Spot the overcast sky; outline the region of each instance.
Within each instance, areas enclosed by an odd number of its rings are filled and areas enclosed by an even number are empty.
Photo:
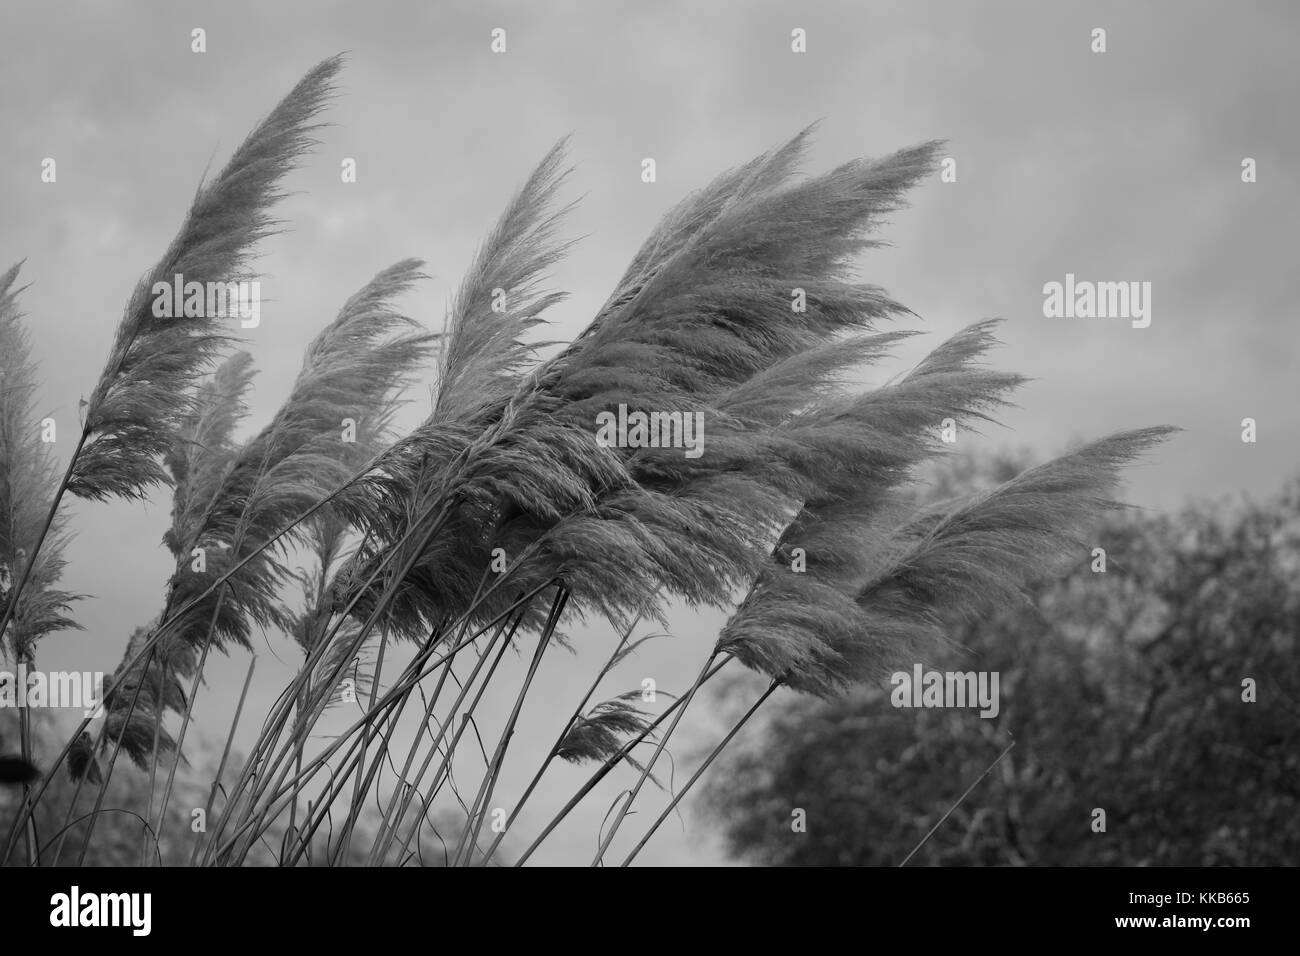
[[[24,303],[44,381],[39,403],[58,421],[64,456],[132,286],[170,242],[205,168],[219,168],[252,125],[318,60],[345,49],[350,54],[320,147],[287,182],[297,193],[278,208],[291,229],[263,244],[262,322],[248,342],[260,371],[248,427],[261,426],[285,396],[307,340],[376,271],[408,255],[424,258],[435,277],[404,301],[408,313],[435,328],[464,267],[511,192],[557,138],[572,132],[570,198],[582,198],[567,231],[583,238],[553,277],[572,297],[555,311],[550,337],[569,338],[589,320],[659,216],[688,191],[820,119],[808,171],[934,138],[947,138],[958,181],[927,181],[883,233],[894,245],[863,258],[863,274],[911,307],[929,335],[867,381],[892,376],[942,337],[979,318],[1005,316],[996,363],[1035,378],[983,445],[1022,444],[1043,455],[1117,429],[1172,422],[1187,430],[1130,473],[1129,500],[1156,509],[1174,508],[1191,496],[1267,495],[1298,470],[1296,255],[1300,8],[1288,3],[603,3],[41,2],[6,2],[0,80],[0,269],[26,256]],[[157,613],[170,562],[159,542],[170,504],[164,493],[148,504],[75,502],[67,586],[95,596],[78,610],[87,631],[46,641],[43,666],[112,670],[130,630]],[[1124,319],[1043,317],[1043,286],[1070,273],[1082,280],[1151,282],[1151,326],[1139,329]],[[675,614],[673,640],[639,658],[620,691],[651,675],[670,689],[688,682],[723,617]],[[612,634],[582,630],[577,657],[552,656],[542,672],[555,713],[518,746],[545,748],[598,659],[582,647],[610,645]],[[666,826],[643,860],[715,862],[718,851],[700,823]],[[203,725],[221,736],[247,657],[219,662],[198,710]],[[561,833],[548,860],[586,862],[614,786]],[[251,707],[258,717],[291,671],[291,646],[269,634]],[[1258,419],[1258,443],[1240,442],[1242,418]],[[340,182],[341,158],[357,159],[358,182]],[[57,184],[40,182],[42,158],[57,159]],[[493,27],[507,30],[507,53],[489,52]],[[791,52],[791,29],[807,30],[807,53]],[[656,159],[658,182],[641,182],[642,158]],[[206,29],[207,53],[190,52],[193,28]],[[1242,158],[1257,160],[1257,183],[1242,183]],[[410,416],[422,417],[428,394],[415,391]],[[580,777],[558,778],[541,807]],[[1097,27],[1106,29],[1106,53],[1090,51]]]

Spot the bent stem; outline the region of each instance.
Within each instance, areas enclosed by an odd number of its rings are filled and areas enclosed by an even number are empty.
[[[647,738],[667,719],[680,711],[687,698],[678,698],[648,726],[628,742],[614,755],[607,759],[582,787],[551,820],[513,865],[522,866],[552,832],[568,815],[617,765],[628,757],[634,748]],[[727,654],[709,670],[702,683],[707,682],[735,658]]]
[[[28,766],[32,766],[31,723],[27,708],[25,704],[19,708],[20,752],[22,759]],[[39,855],[39,845],[34,849],[35,820],[33,815],[23,828],[24,853],[28,866],[32,866],[38,859]],[[24,780],[22,787],[23,794],[22,799],[25,806],[31,799],[31,785]]]
[[[488,865],[508,832],[555,758],[568,732],[580,718],[600,683],[618,661],[621,652],[628,642],[641,616],[639,612],[627,629],[568,720],[561,729],[555,743],[534,775],[512,810],[503,828],[485,854],[481,865]]]
[[[366,732],[370,727],[378,713],[396,707],[397,711],[390,721],[390,733],[412,693],[420,682],[438,668],[448,666],[453,657],[466,647],[474,643],[478,637],[499,624],[498,637],[512,614],[525,606],[538,593],[552,582],[548,581],[538,586],[507,608],[469,637],[459,643],[433,663],[425,667],[424,663],[433,653],[442,634],[437,629],[431,634],[426,646],[407,667],[396,683],[385,695],[373,713],[368,712],[341,735],[336,743],[329,748],[322,756],[317,758],[317,762],[326,757],[359,730]],[[358,766],[359,760],[351,755],[359,746],[361,738],[353,743],[344,759],[347,765],[332,774],[331,779],[337,777],[344,782],[351,775],[353,767],[357,767],[359,774],[364,768]],[[313,833],[324,819],[341,790],[341,784],[319,803],[317,820],[312,829]],[[375,763],[371,767],[369,779],[373,779],[380,767],[380,762],[387,751],[389,741],[385,739]],[[521,609],[507,639],[507,644],[522,619],[523,612]],[[419,748],[419,739],[418,735],[412,745],[413,751],[408,757],[407,769],[414,755],[414,750]],[[458,707],[468,689],[468,683],[453,707],[453,711]],[[426,710],[425,723],[429,719],[437,698]],[[371,738],[380,733],[380,727],[369,731],[368,737]],[[401,794],[400,790],[395,792],[390,800],[390,812],[392,807],[392,800],[396,800]],[[272,801],[278,799],[281,794],[277,794],[271,797]],[[445,725],[441,731],[439,741],[446,730]],[[280,786],[280,780],[276,780],[275,787]],[[427,759],[421,774],[429,763]],[[480,667],[484,656],[480,655]],[[480,696],[485,688],[481,688],[479,692]],[[433,746],[436,751],[438,740]],[[382,836],[382,832],[377,836],[377,840]],[[403,813],[407,804],[403,804]],[[465,614],[472,613],[473,608]],[[388,839],[393,838],[390,832]],[[314,775],[316,767],[311,771]]]
[[[211,586],[158,625],[155,635],[145,642],[134,657],[121,667],[124,673],[138,664],[152,650],[164,628],[170,626],[213,593],[245,565],[370,472],[382,458],[382,453],[375,456],[345,482],[291,521],[215,580]],[[89,725],[92,718],[86,716],[72,733],[42,780],[41,785],[32,799],[23,803],[11,827],[0,862],[7,861],[21,832],[69,753],[74,743]],[[61,498],[70,480],[72,468],[71,464],[56,495],[56,502]],[[6,624],[15,605],[12,598],[4,611],[3,620]],[[107,692],[100,703],[105,706],[116,693],[115,686]],[[42,543],[53,519],[53,509],[40,539]],[[84,434],[73,457],[78,455],[85,440]],[[96,749],[103,736],[102,730],[97,736]],[[15,588],[10,597],[17,598],[19,590]],[[26,581],[26,572],[19,584]]]
[[[420,665],[427,656],[419,657],[409,665],[403,676],[382,698],[377,709],[383,712],[401,704],[419,682],[443,665],[493,627],[505,621],[551,582],[545,582],[532,590],[479,629],[474,634],[427,666]],[[309,779],[324,766],[327,760],[362,728],[373,722],[373,715],[366,714],[355,722],[337,738],[335,742],[308,764],[306,775]],[[272,810],[274,803],[286,794],[292,787],[280,788],[287,768],[269,789],[275,791],[269,799],[268,805],[257,818],[240,823],[240,832],[259,823]],[[312,833],[324,821],[330,807],[340,792],[351,770],[351,765],[329,797],[318,804],[317,820],[312,829]],[[354,759],[352,755],[360,745],[360,738],[353,741],[344,760]],[[222,852],[234,842],[232,837],[218,852]],[[341,776],[342,771],[334,771],[331,780]],[[428,649],[429,655],[437,648],[431,643]],[[280,764],[278,758],[272,766],[272,770]],[[373,728],[371,735],[379,733],[379,728]],[[262,786],[261,794],[267,792],[267,786]]]
[[[240,696],[223,751],[205,806],[203,819],[205,824],[212,811],[217,791],[232,748],[234,736],[239,722],[257,661],[255,654],[250,661]],[[189,862],[190,867],[194,866],[202,843],[204,830],[196,838]]]
[[[337,852],[338,859],[345,859],[351,843],[351,837],[363,806],[365,794],[369,791],[369,781],[373,779],[373,772],[367,780],[367,785],[363,791],[361,768],[365,766],[369,739],[369,720],[362,731],[363,735],[351,806]],[[389,633],[385,630],[381,633],[379,650],[371,685],[370,699],[366,708],[366,713],[368,717],[374,714]],[[376,758],[374,764],[376,768],[380,767],[383,756],[382,751]]]
[[[470,722],[506,651],[510,647],[525,612],[521,608],[505,635],[489,670],[461,719],[432,778],[427,795],[422,795],[417,822],[400,845],[397,855],[398,860],[405,858],[410,842],[419,831],[419,821],[424,819],[440,788],[444,772],[450,773],[450,763]],[[490,643],[453,703],[414,780],[403,780],[407,785],[406,791],[394,792],[394,799],[401,798],[395,817],[376,852],[372,850],[372,860],[378,863],[385,859],[400,831],[401,824],[422,781],[448,730],[453,724],[466,695],[474,684],[477,673],[490,648]],[[412,746],[412,756],[418,748],[419,739],[418,735]]]
[[[501,768],[509,741],[513,736],[524,700],[531,686],[544,652],[568,601],[569,591],[562,583],[552,604],[550,613],[538,641],[537,649],[506,725],[500,736],[495,752],[471,809],[465,830],[453,861],[453,865],[459,864],[463,854],[466,861],[471,861]]]
[[[677,712],[667,730],[660,738],[653,754],[644,767],[636,783],[621,807],[613,823],[601,843],[591,866],[599,866],[604,855],[641,789],[650,775],[654,766],[680,721],[695,694],[709,676],[708,671],[720,652],[716,644],[699,674],[683,700],[682,706]]]
[[[620,867],[627,867],[707,769],[754,714],[780,685],[780,681],[773,680],[762,694],[730,730],[705,759],[686,783],[673,797],[667,806],[620,865]]]
[[[20,579],[10,590],[7,601],[0,615],[0,635],[4,634],[12,618],[54,521],[63,496],[66,492],[79,456],[89,435],[89,426],[83,426],[80,436],[51,502],[41,529],[31,549]],[[33,817],[35,804],[46,788],[43,784],[36,798],[32,798],[30,785],[24,781],[21,809],[14,824],[14,834],[19,826],[24,836],[26,862],[29,867],[36,861],[31,835],[35,828]],[[30,761],[32,753],[31,724],[24,706],[20,711],[20,751],[23,759]],[[7,860],[12,848],[12,839],[6,847],[3,860]]]
[[[229,806],[237,806],[236,801],[243,799],[245,789],[263,761],[272,757],[271,752],[293,710],[294,695],[286,690],[272,708],[245,767],[232,791]],[[397,587],[418,559],[422,550],[441,526],[450,507],[445,504],[400,572],[385,590],[352,643],[349,653],[341,657],[322,685],[331,688],[381,616]],[[434,509],[431,505],[388,552],[364,584],[359,588],[338,616],[338,621],[312,651],[305,666],[312,668],[326,652],[329,645],[369,588],[397,557],[398,549],[415,535],[424,521],[432,515]],[[289,761],[272,786],[277,787],[292,767],[293,743],[291,739],[287,746],[277,753],[262,777],[263,781],[269,780],[283,761]],[[313,726],[328,705],[329,694],[323,694],[311,711],[306,725]],[[248,796],[249,813],[256,804],[257,793]],[[222,827],[227,823],[223,816]]]
[[[110,780],[113,765],[120,750],[145,681],[141,679],[137,684],[129,709],[125,717],[112,754],[112,758],[102,774],[102,780],[83,840],[76,864],[78,868],[84,866],[84,862]],[[144,671],[147,675],[148,667],[153,658],[153,651],[145,662]],[[104,727],[106,731],[108,724],[108,718],[106,714]]]
[[[200,657],[195,670],[175,747],[175,756],[169,771],[160,806],[157,823],[153,832],[156,849],[160,857],[160,848],[157,841],[161,839],[176,774],[180,762],[183,747],[206,661],[215,636],[215,628],[227,590],[223,589],[218,596]],[[154,773],[157,761],[159,734],[162,722],[160,713],[155,731],[154,748],[151,762],[149,808],[152,811]],[[147,852],[142,851],[141,867],[147,864]],[[152,819],[152,812],[146,814],[146,820]],[[147,838],[143,845],[147,847]]]

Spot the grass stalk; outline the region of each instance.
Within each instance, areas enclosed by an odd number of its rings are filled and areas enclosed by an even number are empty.
[[[657,729],[659,725],[679,711],[684,705],[687,698],[679,697],[647,727],[630,740],[614,755],[607,759],[549,822],[515,862],[514,866],[522,866],[532,855],[550,834],[587,795],[620,763],[629,756],[633,749]],[[702,683],[706,683],[735,658],[727,655],[709,669]]]
[[[484,819],[489,810],[491,798],[510,740],[513,736],[524,700],[532,684],[544,652],[568,601],[568,591],[561,585],[555,598],[547,621],[538,639],[537,649],[506,724],[499,738],[493,758],[484,775],[483,781],[470,813],[460,846],[453,863],[459,864],[464,853],[468,862],[472,857]]]
[[[175,746],[175,753],[168,775],[157,823],[153,830],[154,840],[160,839],[164,824],[167,805],[171,794],[176,772],[180,762],[185,735],[188,728],[206,660],[215,636],[215,628],[227,591],[224,589],[218,593],[201,654],[196,666]],[[161,708],[155,723],[149,777],[149,790],[146,821],[153,821],[153,797],[163,716]],[[140,866],[147,866],[149,829],[147,823],[142,833],[142,844]],[[169,664],[164,660],[159,682],[158,700],[162,701]]]
[[[111,777],[112,766],[120,749],[144,684],[144,679],[138,682],[129,708],[124,720],[113,751],[112,759],[102,772],[102,778],[76,864],[78,868],[83,867],[85,855],[88,851],[98,817]],[[145,674],[153,658],[152,651],[144,666]],[[107,716],[104,727],[108,726]]]
[[[683,786],[673,796],[669,803],[620,865],[622,867],[628,866],[702,775],[755,713],[781,684],[779,681],[773,680],[761,695],[742,717],[738,719]]]
[[[428,794],[422,797],[417,822],[400,846],[397,856],[400,860],[407,851],[410,841],[418,831],[419,825],[435,799],[444,773],[450,774],[450,764],[473,714],[487,689],[506,650],[510,647],[524,613],[521,608],[509,628],[505,633],[489,670],[461,719],[430,784]],[[440,728],[438,737],[432,742],[418,773],[413,780],[405,780],[408,789],[401,793],[396,815],[381,844],[376,840],[378,851],[373,858],[376,864],[383,861],[397,836],[416,791],[449,728],[456,722],[456,716],[465,697],[474,684],[478,666],[464,684]],[[411,751],[412,756],[419,743],[418,736]],[[487,648],[478,665],[486,658]]]
[[[212,813],[217,792],[232,749],[234,737],[240,720],[257,661],[257,657],[253,656],[248,667],[235,713],[233,717],[217,770],[214,777],[204,809],[205,826]],[[197,834],[188,866],[194,867],[201,846],[204,841],[203,834],[206,830]]]
[[[688,692],[684,697],[682,707],[678,709],[666,732],[661,736],[651,757],[646,763],[631,791],[621,807],[600,845],[591,866],[600,866],[604,855],[640,791],[649,777],[657,760],[679,723],[691,701],[698,690],[708,678],[710,668],[720,652],[715,646]]]
[[[618,660],[621,652],[628,642],[642,615],[638,614],[628,626],[608,659],[600,670],[557,737],[556,741],[531,779],[520,798],[515,804],[503,828],[498,834],[484,856],[483,865],[488,865],[511,827],[555,758],[568,732],[580,718],[601,682]]]

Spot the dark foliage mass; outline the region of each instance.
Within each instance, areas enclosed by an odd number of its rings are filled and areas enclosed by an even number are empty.
[[[1011,741],[1016,744],[912,858],[910,865],[1284,865],[1300,856],[1300,661],[1300,486],[1298,481],[1267,506],[1194,508],[1175,516],[1129,517],[1108,522],[1088,538],[1107,551],[1107,572],[1093,573],[1086,549],[1065,578],[1034,587],[1029,604],[1006,605],[987,621],[948,620],[955,648],[925,663],[937,670],[1000,671],[1001,713],[993,720],[966,709],[893,709],[888,688],[872,687],[829,703],[790,699],[711,779],[708,802],[734,853],[748,860],[788,865],[895,865],[902,861]],[[792,832],[792,808],[806,811],[807,832]],[[1106,832],[1092,831],[1094,808],[1106,810]]]

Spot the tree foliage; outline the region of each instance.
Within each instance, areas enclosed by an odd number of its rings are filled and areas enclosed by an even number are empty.
[[[1176,515],[1123,515],[1103,523],[1089,538],[1107,553],[1106,573],[1094,573],[1090,549],[1082,549],[1068,575],[1033,587],[1030,601],[976,621],[948,620],[952,648],[924,664],[934,670],[999,671],[1001,714],[983,719],[975,710],[893,708],[888,686],[867,687],[829,703],[790,698],[712,776],[706,800],[734,855],[763,863],[797,865],[897,865],[952,806],[960,804],[912,858],[910,865],[1275,865],[1293,862],[1300,850],[1300,664],[1300,481],[1265,505],[1191,507]],[[1013,740],[1015,745],[961,803],[960,796]],[[794,807],[806,812],[806,833],[791,828]],[[1095,808],[1106,810],[1106,832],[1092,830]],[[1245,680],[1254,681],[1254,702],[1246,702]]]

